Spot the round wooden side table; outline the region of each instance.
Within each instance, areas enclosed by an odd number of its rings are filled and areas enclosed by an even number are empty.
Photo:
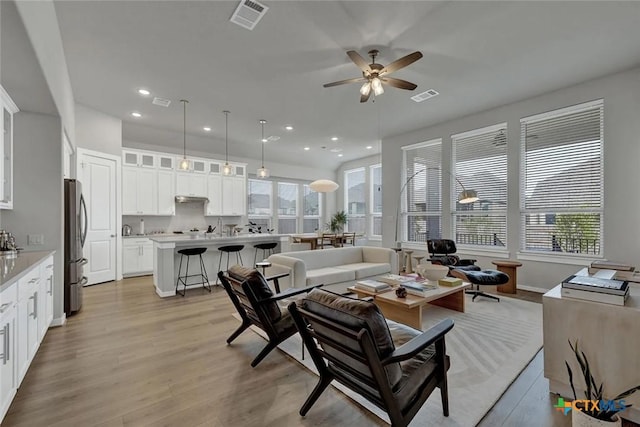
[[[505,284],[497,286],[497,291],[503,293],[516,294],[517,276],[517,268],[523,265],[522,263],[512,260],[495,260],[491,263],[497,266],[497,270],[503,272],[509,276],[509,281]]]

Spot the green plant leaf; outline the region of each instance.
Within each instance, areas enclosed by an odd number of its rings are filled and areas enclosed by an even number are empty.
[[[640,385],[639,385],[626,390],[626,391],[621,393],[612,400],[615,400],[622,399],[632,394],[636,391],[640,390]],[[626,405],[629,406],[631,405]]]
[[[575,401],[577,398],[575,388],[573,382],[573,374],[571,369],[567,361],[565,361],[565,364],[567,368],[570,384],[573,394]]]

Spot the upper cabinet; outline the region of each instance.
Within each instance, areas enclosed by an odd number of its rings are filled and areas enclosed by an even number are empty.
[[[151,153],[147,153],[131,151],[123,151],[123,166],[132,166],[148,168],[156,168],[156,155]]]
[[[2,107],[2,119],[1,124],[2,128],[0,144],[0,178],[2,181],[0,184],[0,209],[13,209],[13,115],[19,111],[15,104],[4,89],[0,85],[0,103]]]

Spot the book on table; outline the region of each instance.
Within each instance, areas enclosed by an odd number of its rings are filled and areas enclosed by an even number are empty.
[[[393,286],[400,285],[409,282],[415,281],[415,277],[398,275],[394,274],[387,274],[377,278],[378,281],[386,283]]]
[[[401,285],[406,289],[407,293],[418,296],[425,296],[431,291],[437,290],[438,286],[434,284],[429,284],[425,282],[407,281]]]
[[[376,293],[386,291],[391,289],[390,285],[386,283],[373,280],[361,280],[356,282],[355,288]]]
[[[452,287],[462,285],[463,281],[461,279],[452,277],[446,277],[438,280],[438,285]]]
[[[561,294],[563,298],[565,297],[578,299],[610,304],[624,306],[629,294],[628,289],[626,293],[622,295],[618,295],[606,293],[583,290],[562,287]]]
[[[606,279],[590,276],[585,276],[573,275],[562,282],[562,288],[609,294],[618,296],[628,294],[628,281],[617,280],[613,279]]]

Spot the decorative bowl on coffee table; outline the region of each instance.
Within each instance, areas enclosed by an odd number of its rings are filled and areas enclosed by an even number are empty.
[[[430,282],[436,282],[441,279],[447,276],[449,269],[447,266],[431,264],[421,264],[416,267],[416,271],[420,277],[427,279]]]

